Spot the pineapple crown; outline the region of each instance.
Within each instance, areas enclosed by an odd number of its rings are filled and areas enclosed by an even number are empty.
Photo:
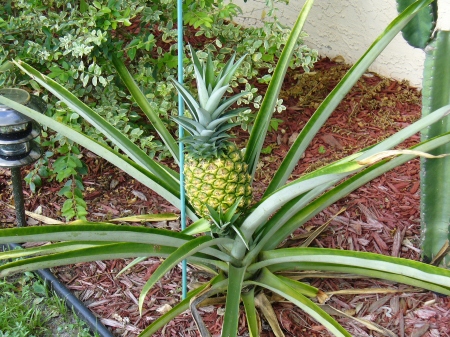
[[[208,54],[206,62],[200,61],[194,49],[190,46],[198,93],[198,102],[194,97],[186,88],[177,81],[173,80],[174,85],[186,104],[191,114],[192,118],[181,116],[172,118],[187,131],[191,135],[181,139],[186,144],[186,149],[191,155],[202,157],[217,156],[227,148],[230,143],[226,140],[231,137],[226,132],[237,124],[229,122],[231,118],[248,109],[246,108],[239,108],[228,111],[226,110],[241,97],[249,93],[247,92],[242,92],[228,98],[223,97],[230,85],[229,84],[234,74],[245,58],[245,55],[235,62],[235,55],[233,55],[216,77],[214,66],[210,51]]]

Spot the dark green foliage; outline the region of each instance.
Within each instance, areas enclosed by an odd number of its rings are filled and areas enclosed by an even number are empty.
[[[405,27],[402,31],[403,36],[406,41],[412,46],[418,48],[424,49],[429,42],[434,29],[436,24],[437,14],[437,1],[433,1],[430,5],[419,12],[417,16],[412,19]],[[410,5],[417,0],[397,0],[397,7],[399,14],[403,11]]]
[[[450,183],[448,176],[450,169],[450,157],[439,160],[422,159],[421,176],[421,195],[422,201],[421,205],[423,241],[422,245],[424,261],[431,262],[448,239],[450,241],[450,230],[449,226],[450,210],[448,206],[450,202]],[[423,104],[422,113],[424,117],[437,109],[450,104],[450,68],[449,64],[450,46],[450,31],[438,31],[436,37],[427,48],[427,53],[424,68],[423,93]],[[439,123],[434,124],[422,132],[423,140],[430,139],[450,131],[450,120],[448,116]],[[450,144],[445,144],[430,152],[435,155],[450,153]],[[445,267],[450,267],[450,257],[449,254],[442,262]]]

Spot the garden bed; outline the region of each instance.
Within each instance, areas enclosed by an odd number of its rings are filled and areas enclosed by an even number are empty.
[[[312,242],[313,246],[365,251],[420,260],[419,160],[415,159],[361,187],[311,220],[283,244],[288,247],[301,244],[307,235],[322,224],[329,222],[327,229]],[[293,173],[295,177],[373,144],[403,128],[420,117],[420,93],[406,83],[384,78],[372,73],[366,73],[358,82],[332,115],[309,147]],[[141,317],[138,310],[137,299],[144,283],[160,263],[160,259],[148,259],[116,278],[116,274],[130,261],[118,260],[79,264],[74,266],[54,268],[53,272],[70,289],[118,336],[134,336],[168,308],[178,302],[181,296],[181,271],[178,267],[166,275],[150,292]],[[320,289],[332,295],[327,304],[349,315],[370,321],[389,330],[397,336],[450,336],[450,299],[408,287],[370,279],[355,279],[350,274],[338,279],[300,275]],[[349,68],[338,58],[334,60],[321,59],[310,73],[289,70],[281,96],[287,109],[273,117],[277,120],[267,138],[254,183],[256,198],[261,194],[295,138],[320,103]],[[115,217],[136,214],[177,212],[175,207],[110,164],[86,151],[82,153],[90,173],[83,179],[90,220],[107,220]],[[291,304],[274,297],[276,313],[287,336],[331,336],[328,332]],[[46,217],[61,220],[59,211],[64,200],[55,193],[61,188],[57,182],[48,182],[33,196],[26,190],[26,210],[39,211]],[[0,223],[6,227],[14,227],[15,213],[9,206],[13,203],[9,187],[10,176],[8,171],[0,169]],[[188,311],[174,320],[160,332],[159,336],[197,336],[195,325]],[[214,335],[220,334],[224,308],[219,304],[203,307],[204,320]],[[355,336],[384,336],[389,332],[376,332],[345,316],[338,317],[339,322]],[[189,268],[190,287],[209,277],[200,270]],[[179,230],[179,222],[162,222],[142,225]],[[244,143],[248,133],[235,129],[236,141]],[[419,134],[401,144],[402,149],[419,142]],[[239,335],[245,335],[245,319],[242,314]],[[264,321],[264,336],[274,336]],[[256,84],[262,92],[264,85]],[[30,224],[37,224],[36,220],[30,219]]]

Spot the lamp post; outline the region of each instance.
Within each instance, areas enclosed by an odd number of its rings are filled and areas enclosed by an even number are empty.
[[[4,105],[0,104],[0,167],[10,168],[11,172],[17,220],[17,225],[21,227],[26,225],[21,173],[19,168],[37,161],[41,156],[42,152],[40,146],[33,140],[40,134],[40,126],[33,120],[23,115],[17,111]],[[37,270],[38,274],[45,280],[61,299],[65,300],[68,307],[74,310],[79,317],[90,327],[92,332],[96,333],[102,337],[114,337],[111,333],[90,310],[86,308],[82,302],[74,295],[47,269]],[[45,102],[35,96],[29,95],[26,91],[19,89],[0,89],[0,95],[43,113],[46,108]],[[9,250],[21,246],[17,244],[10,244]]]
[[[32,163],[39,159],[42,153],[40,146],[33,140],[40,134],[40,126],[33,120],[13,109],[7,106],[0,104],[0,167],[11,168],[11,173],[17,221],[19,227],[26,225],[25,218],[25,213],[23,192],[22,188],[21,167]],[[39,98],[32,96],[24,90],[18,89],[0,89],[0,95],[41,112],[45,109]]]

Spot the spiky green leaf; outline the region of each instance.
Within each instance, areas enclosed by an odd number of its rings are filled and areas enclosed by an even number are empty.
[[[281,209],[279,214],[274,215],[274,222],[270,221],[265,226],[264,233],[261,234],[261,242],[265,240],[264,248],[258,244],[260,249],[273,249],[296,229],[308,220],[330,205],[342,198],[354,190],[382,174],[414,158],[412,155],[403,155],[388,161],[383,161],[374,165],[355,175],[331,189],[313,201],[306,205],[302,203],[301,198],[297,201],[301,207],[297,208],[295,203],[287,205]],[[450,134],[446,134],[416,146],[412,148],[427,152],[436,147],[450,141]],[[258,249],[254,249],[255,253],[259,250]]]
[[[112,56],[112,62],[123,82],[127,87],[136,102],[150,121],[168,149],[176,162],[179,162],[179,148],[177,143],[164,124],[159,117],[158,112],[153,109],[145,96],[139,88],[128,71],[122,59],[114,55]]]
[[[229,272],[228,277],[229,282],[226,296],[226,300],[224,320],[222,332],[222,337],[236,337],[238,327],[239,319],[239,315],[238,315],[243,281],[245,275],[246,269],[242,268],[236,267],[230,264]]]
[[[398,277],[398,282],[420,287],[450,295],[450,270],[436,267],[423,263],[411,260],[365,252],[359,252],[333,249],[300,247],[294,248],[280,249],[262,252],[260,256],[260,261],[248,267],[248,272],[253,272],[262,268],[267,267],[274,271],[289,266],[296,269],[295,264],[306,263],[310,263],[312,269],[315,263],[320,271],[322,267],[333,266],[335,270],[339,270],[342,272],[349,272],[347,268],[351,268],[352,273],[375,277],[380,277],[384,278],[383,273],[392,274],[393,278]],[[306,268],[306,265],[302,265],[301,268]],[[389,279],[388,274],[385,278]],[[373,270],[373,274],[369,273]]]
[[[259,157],[273,112],[278,100],[280,90],[298,39],[299,38],[304,24],[314,1],[312,0],[307,0],[300,12],[296,22],[293,27],[276,67],[258,113],[247,144],[247,149],[245,155],[245,160],[249,166],[249,172],[253,178],[259,158]]]
[[[250,337],[256,337],[260,336],[259,325],[259,320],[255,305],[254,290],[255,288],[251,286],[250,290],[246,290],[242,292],[241,297],[242,295],[242,300],[244,305],[247,322],[248,329],[249,331]]]
[[[54,267],[64,265],[102,260],[107,260],[129,258],[140,256],[148,257],[155,256],[164,257],[168,256],[174,252],[177,248],[151,244],[127,243],[107,243],[102,245],[78,249],[47,255],[29,258],[8,263],[0,266],[0,277],[4,277],[16,273]],[[214,260],[203,254],[198,253],[196,257],[190,256],[191,261],[201,264],[204,263],[214,265]]]

